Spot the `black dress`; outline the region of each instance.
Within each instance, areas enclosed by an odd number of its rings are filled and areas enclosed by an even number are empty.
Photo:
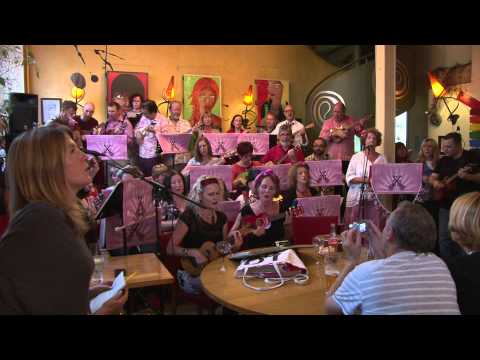
[[[283,198],[284,198],[283,202],[285,203],[286,208],[293,207],[291,206],[295,205],[295,201],[297,198],[296,190],[294,189],[289,189],[282,193]],[[318,190],[312,187],[309,187],[310,193],[314,196],[319,196],[320,194]]]
[[[244,244],[243,248],[248,249],[256,248],[273,246],[275,245],[275,241],[284,240],[285,233],[284,228],[284,217],[271,222],[270,227],[267,229],[265,234],[261,236],[257,236],[253,234],[249,234],[244,236]],[[249,203],[242,208],[241,213],[242,218],[249,216],[255,216],[255,215]],[[280,204],[280,214],[286,211],[285,203],[283,200]]]

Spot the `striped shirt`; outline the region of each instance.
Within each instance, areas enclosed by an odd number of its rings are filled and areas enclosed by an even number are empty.
[[[443,261],[434,254],[417,254],[411,251],[402,251],[385,259],[368,261],[359,265],[347,275],[342,284],[336,291],[333,298],[345,314],[383,315],[450,314],[460,314],[457,301],[455,284],[447,267]]]

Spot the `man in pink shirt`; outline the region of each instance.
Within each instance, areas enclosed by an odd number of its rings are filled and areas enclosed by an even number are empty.
[[[345,173],[350,159],[354,152],[354,135],[361,136],[365,123],[369,116],[356,120],[345,114],[345,106],[341,101],[334,105],[334,116],[324,121],[319,137],[326,139],[329,145],[328,150],[329,159],[337,159],[342,161]]]

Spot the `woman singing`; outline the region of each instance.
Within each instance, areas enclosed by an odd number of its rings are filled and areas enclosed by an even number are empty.
[[[242,244],[245,249],[271,246],[275,246],[275,241],[283,240],[290,237],[291,233],[291,216],[284,202],[272,200],[279,194],[279,179],[270,168],[259,174],[255,180],[254,195],[258,200],[252,203],[248,203],[243,207],[232,228],[231,233],[241,229],[251,228],[248,234],[246,232],[242,237]],[[283,218],[277,215],[285,213]]]
[[[71,131],[64,127],[39,127],[23,133],[12,143],[9,153],[8,171],[10,194],[10,213],[11,221],[6,234],[0,242],[0,314],[89,314],[89,300],[100,292],[107,290],[105,286],[88,289],[94,266],[92,257],[87,247],[84,236],[89,229],[84,210],[76,194],[92,181],[87,155],[81,151],[73,140]],[[125,291],[103,305],[96,314],[119,314],[129,294]]]
[[[365,146],[364,150],[353,155],[349,164],[346,175],[346,181],[349,188],[347,195],[344,224],[350,224],[358,220],[363,220],[368,219],[372,221],[381,229],[383,229],[386,216],[385,212],[376,199],[370,188],[370,169],[373,164],[382,164],[387,163],[386,157],[376,152],[375,148],[381,144],[382,139],[382,135],[377,129],[371,128],[366,131]],[[363,187],[364,191],[364,201],[360,202]]]
[[[221,189],[217,178],[202,175],[195,183],[189,195],[190,199],[199,203],[205,207],[204,208],[188,203],[185,211],[180,215],[174,230],[171,241],[172,246],[168,248],[171,255],[182,257],[190,257],[194,258],[197,264],[205,264],[209,259],[199,250],[205,242],[211,242],[216,243],[219,241],[226,240],[228,231],[227,219],[226,215],[216,209],[218,204],[221,200]],[[198,294],[201,288],[200,279],[183,270],[179,270],[177,274],[180,287],[186,292]],[[233,235],[235,239],[234,250],[239,249],[241,240],[235,233]]]
[[[310,172],[308,164],[302,162],[294,164],[290,169],[288,173],[289,183],[289,189],[285,191],[283,195],[285,203],[287,207],[291,207],[295,199],[320,195],[318,191],[314,188],[310,186]]]

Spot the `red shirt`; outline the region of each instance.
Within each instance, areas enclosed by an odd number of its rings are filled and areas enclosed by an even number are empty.
[[[292,149],[293,145],[290,146],[287,151],[284,150],[282,146],[279,144],[270,149],[264,156],[261,161],[262,163],[266,163],[270,161],[274,162],[275,163],[278,161],[287,154],[288,150]],[[296,148],[295,151],[295,156],[296,154],[297,161],[304,161],[304,156],[303,152],[300,148]],[[292,163],[290,157],[286,157],[282,162],[282,164],[285,164]]]
[[[232,181],[234,181],[237,177],[239,175],[244,172],[245,172],[252,167],[260,166],[264,165],[261,162],[257,161],[251,161],[251,163],[250,167],[243,167],[237,164],[236,162],[232,167]]]

